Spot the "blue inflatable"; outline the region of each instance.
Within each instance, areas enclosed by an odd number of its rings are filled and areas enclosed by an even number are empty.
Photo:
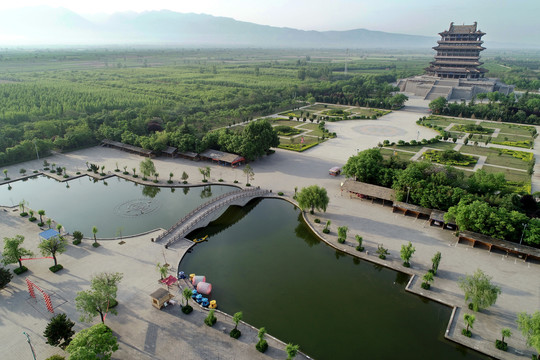
[[[192,290],[192,296],[191,294],[192,299],[195,299],[198,294],[197,290]]]
[[[184,271],[179,271],[178,276],[179,279],[186,279],[186,275],[185,275]]]
[[[201,294],[197,294],[195,298],[196,302],[200,304],[201,303],[203,298]]]
[[[210,306],[210,303],[207,298],[203,298],[201,304],[202,306],[207,307],[208,307],[209,304]]]

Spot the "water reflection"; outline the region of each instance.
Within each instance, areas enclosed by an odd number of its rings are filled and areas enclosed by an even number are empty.
[[[202,199],[211,197],[212,195],[211,187],[209,186],[204,186],[200,194],[200,198]]]
[[[155,198],[157,195],[161,190],[161,188],[152,186],[147,186],[145,185],[142,191],[142,194],[147,197],[151,198]]]

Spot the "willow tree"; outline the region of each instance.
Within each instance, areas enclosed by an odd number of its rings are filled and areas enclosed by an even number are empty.
[[[300,209],[304,211],[306,208],[310,208],[310,213],[313,214],[315,209],[319,211],[326,211],[329,202],[329,198],[326,189],[315,185],[314,185],[301,189],[297,195],[297,199]]]

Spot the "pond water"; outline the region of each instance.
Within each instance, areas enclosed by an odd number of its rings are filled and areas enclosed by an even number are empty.
[[[187,254],[178,267],[183,271],[205,275],[213,285],[212,297],[217,300],[220,309],[230,314],[243,310],[245,321],[257,327],[265,326],[270,333],[286,342],[300,344],[302,350],[317,359],[416,359],[420,358],[453,359],[488,359],[480,354],[445,340],[443,336],[451,311],[445,306],[405,292],[407,275],[364,262],[334,250],[318,240],[304,223],[299,212],[293,205],[276,198],[249,202],[245,207],[231,207],[218,219],[205,228],[194,232],[190,237],[209,235],[209,241],[196,245],[191,254]],[[211,186],[181,189],[146,187],[115,177],[102,182],[84,177],[63,183],[44,177],[24,180],[0,187],[0,204],[14,206],[24,199],[33,210],[44,209],[47,215],[63,224],[68,231],[80,230],[87,236],[92,236],[91,227],[98,226],[98,237],[113,237],[122,229],[122,235],[136,234],[160,227],[168,228],[194,208],[213,197],[236,189],[228,186]]]
[[[198,244],[180,261],[179,270],[204,275],[213,286],[212,298],[217,300],[219,309],[231,314],[242,310],[245,321],[257,327],[263,326],[273,335],[286,342],[300,344],[301,350],[318,360],[333,359],[483,359],[487,357],[444,339],[443,335],[451,313],[450,308],[418,296],[404,292],[409,276],[352,257],[334,250],[316,238],[302,220],[300,212],[291,204],[277,199],[266,199],[249,203],[245,208],[231,207],[218,219],[205,228],[194,232],[191,236],[209,235],[209,241]]]
[[[167,229],[197,206],[224,193],[236,190],[236,188],[227,186],[212,186],[171,189],[141,185],[116,177],[98,181],[86,176],[65,182],[59,182],[44,176],[40,176],[24,181],[18,181],[10,184],[11,190],[6,185],[0,186],[0,205],[17,206],[23,198],[35,212],[34,216],[39,219],[38,210],[43,209],[46,215],[64,226],[69,233],[78,230],[88,237],[92,237],[92,226],[98,227],[97,238],[105,238],[119,236],[121,231],[122,236],[137,234],[160,227]]]

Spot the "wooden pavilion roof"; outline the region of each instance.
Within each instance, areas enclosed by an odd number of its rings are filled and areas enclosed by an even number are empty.
[[[395,192],[393,189],[375,185],[356,181],[349,179],[344,182],[341,190],[344,190],[376,198],[390,201],[394,201],[395,197]]]

